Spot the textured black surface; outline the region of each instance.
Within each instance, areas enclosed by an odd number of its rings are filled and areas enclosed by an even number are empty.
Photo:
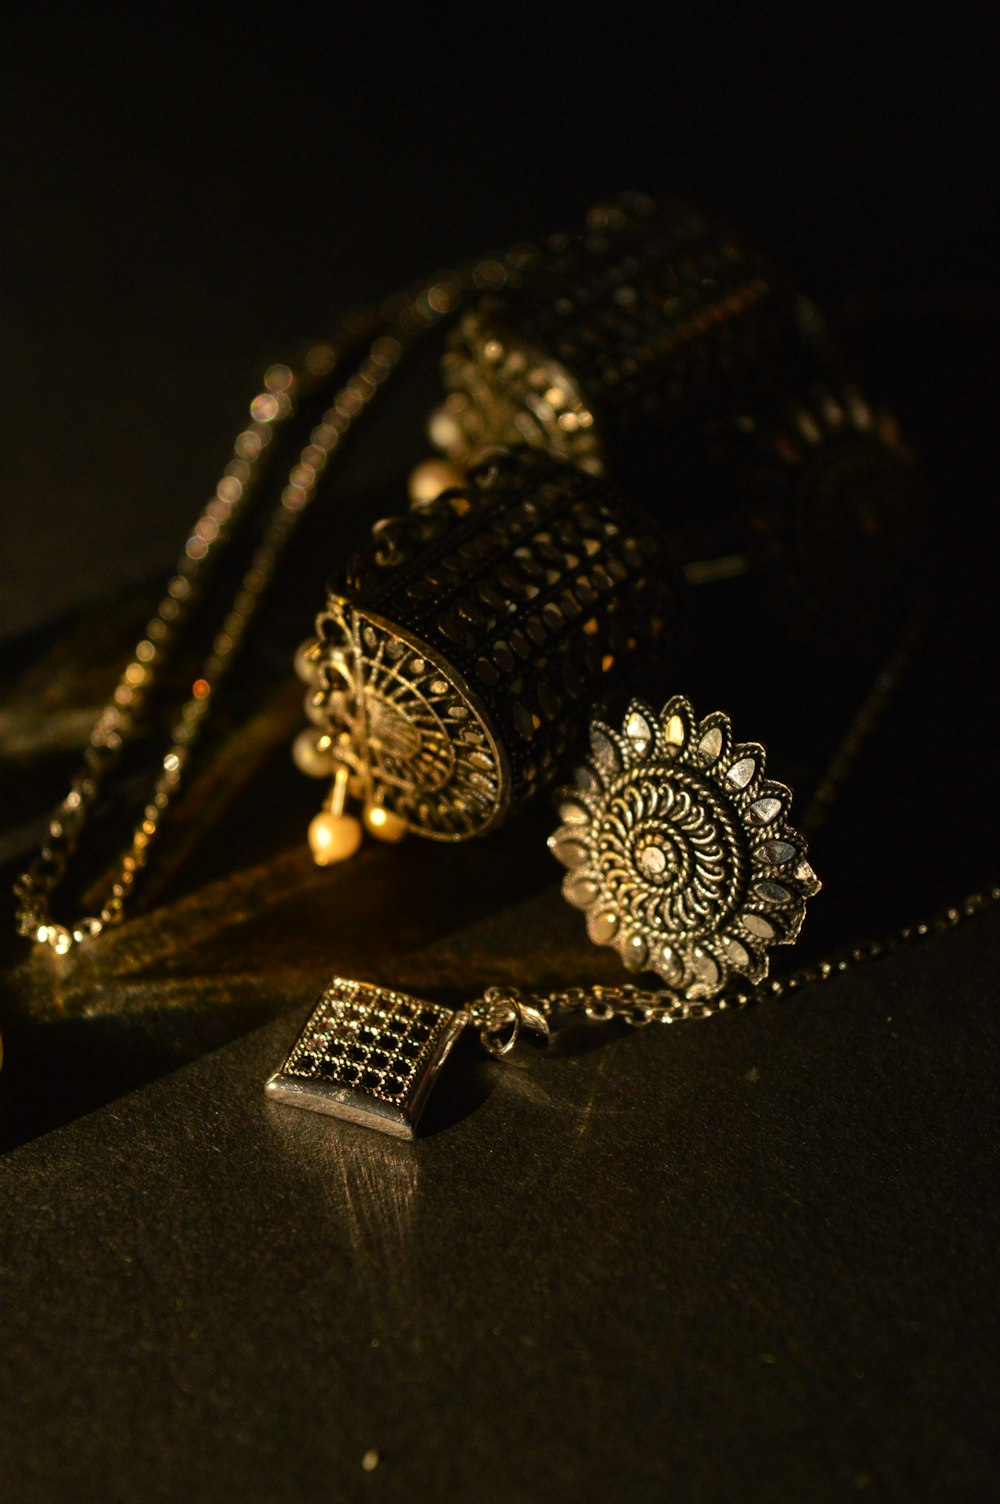
[[[347,508],[324,507],[291,559],[292,587],[220,707],[220,734],[137,919],[72,970],[24,954],[4,919],[0,1125],[0,1497],[4,1504],[360,1498],[453,1500],[940,1501],[987,1499],[998,1478],[995,1152],[998,915],[784,1003],[696,1027],[614,1035],[521,1072],[457,1049],[412,1146],[268,1103],[262,1083],[283,1058],[324,978],[333,968],[453,1002],[491,981],[552,984],[618,975],[557,897],[538,810],[483,847],[368,849],[347,874],[313,870],[300,839],[316,795],[287,765],[302,694],[278,674],[368,515],[397,510],[429,396],[404,377],[399,400],[355,457]],[[996,323],[988,136],[994,94],[985,24],[931,9],[900,28],[838,9],[664,18],[661,34],[619,17],[596,29],[550,14],[506,27],[357,9],[193,19],[156,8],[33,5],[6,19],[8,363],[0,549],[4,638],[0,862],[11,871],[73,766],[72,751],[156,593],[111,594],[165,566],[220,464],[253,369],[344,307],[460,254],[577,221],[585,204],[627,184],[686,193],[749,229],[819,299],[842,306],[869,390],[891,401],[928,459],[943,515],[928,649],[860,777],[812,853],[825,884],[801,944],[810,956],[923,915],[996,877],[994,572]],[[843,684],[781,654],[757,617],[735,634],[719,595],[705,596],[689,678],[662,685],[729,710],[789,782],[842,720]],[[53,629],[52,615],[96,599],[98,608]]]
[[[13,1499],[353,1498],[532,1499],[600,1498],[937,1500],[980,1497],[995,1464],[996,1330],[991,1314],[996,1237],[991,1093],[997,1038],[994,968],[1000,925],[995,913],[897,960],[788,1003],[701,1025],[613,1037],[597,1051],[544,1061],[528,1071],[456,1058],[427,1110],[426,1136],[411,1146],[266,1101],[262,1082],[290,1044],[303,1015],[290,1016],[9,1157],[0,1170],[3,1497]],[[479,938],[501,950],[532,930],[517,911]],[[362,1473],[361,1457],[374,1447],[383,1459],[373,1477]]]

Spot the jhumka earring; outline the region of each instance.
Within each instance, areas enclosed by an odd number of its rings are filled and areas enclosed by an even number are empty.
[[[299,660],[312,725],[294,745],[303,772],[332,780],[331,793],[309,832],[314,857],[323,865],[354,853],[362,828],[345,803],[360,796],[370,833],[394,841],[407,831],[453,841],[484,832],[559,772],[587,704],[637,686],[627,676],[643,654],[648,684],[656,666],[650,654],[678,615],[678,579],[696,584],[748,574],[764,606],[816,642],[868,646],[880,617],[894,618],[913,577],[922,514],[919,475],[889,418],[876,415],[845,377],[824,322],[758,251],[690,206],[629,195],[592,211],[582,235],[556,237],[540,252],[522,255],[501,289],[487,290],[460,322],[443,359],[446,399],[429,424],[448,461],[419,470],[410,514],[377,523],[368,552],[335,587]],[[667,555],[678,561],[665,599]]]
[[[796,292],[777,267],[745,238],[686,204],[627,195],[591,210],[583,234],[559,238],[499,289],[485,293],[458,323],[441,366],[447,397],[430,421],[430,437],[455,465],[467,464],[496,444],[529,443],[630,488],[665,510],[675,551],[696,582],[747,573],[765,610],[795,636],[862,650],[898,617],[900,593],[911,598],[928,515],[924,480],[893,419],[867,402],[819,308]]]
[[[610,473],[621,483],[662,485],[664,464],[675,469],[684,453],[699,449],[710,427],[760,404],[769,392],[792,389],[806,378],[810,362],[800,330],[799,302],[778,269],[745,239],[690,205],[629,194],[591,210],[582,234],[555,236],[500,289],[485,292],[455,328],[441,366],[447,397],[429,421],[430,438],[455,464],[468,465],[497,444],[532,444],[594,473]]]
[[[304,760],[334,779],[331,799],[309,828],[313,855],[322,865],[350,854],[361,837],[358,820],[343,811],[343,792],[361,796],[368,830],[390,840],[406,829],[438,841],[455,841],[486,833],[557,776],[583,735],[588,707],[609,690],[629,688],[676,652],[682,593],[664,528],[601,480],[535,450],[499,452],[469,472],[467,483],[381,527],[369,548],[356,558],[318,620],[318,637],[300,659],[311,709],[324,729],[307,737]]]

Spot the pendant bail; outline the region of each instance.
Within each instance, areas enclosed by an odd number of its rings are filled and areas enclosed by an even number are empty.
[[[536,1049],[544,1048],[549,1044],[551,1036],[548,1020],[540,1010],[527,1001],[516,988],[491,987],[486,990],[482,999],[471,1005],[469,1011],[474,1024],[479,1030],[479,1039],[484,1050],[496,1059],[507,1059],[522,1040]]]

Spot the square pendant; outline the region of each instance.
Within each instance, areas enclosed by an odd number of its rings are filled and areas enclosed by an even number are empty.
[[[341,1117],[401,1138],[412,1139],[430,1090],[450,1050],[469,1020],[467,1014],[368,983],[334,977],[328,984],[281,1068],[265,1083],[268,1095],[287,1104]]]

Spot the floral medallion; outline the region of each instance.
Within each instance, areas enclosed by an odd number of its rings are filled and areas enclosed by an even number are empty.
[[[788,822],[791,790],[765,776],[765,750],[759,743],[736,743],[728,716],[718,711],[699,721],[688,699],[675,695],[658,715],[643,701],[630,702],[620,733],[596,718],[590,725],[591,756],[576,772],[574,785],[556,797],[561,825],[548,841],[555,856],[568,868],[562,891],[569,902],[585,911],[591,941],[616,948],[629,970],[657,972],[671,989],[689,999],[711,997],[724,990],[733,972],[755,984],[767,977],[769,946],[793,943],[801,929],[806,903],[821,887],[806,859],[806,841]]]

